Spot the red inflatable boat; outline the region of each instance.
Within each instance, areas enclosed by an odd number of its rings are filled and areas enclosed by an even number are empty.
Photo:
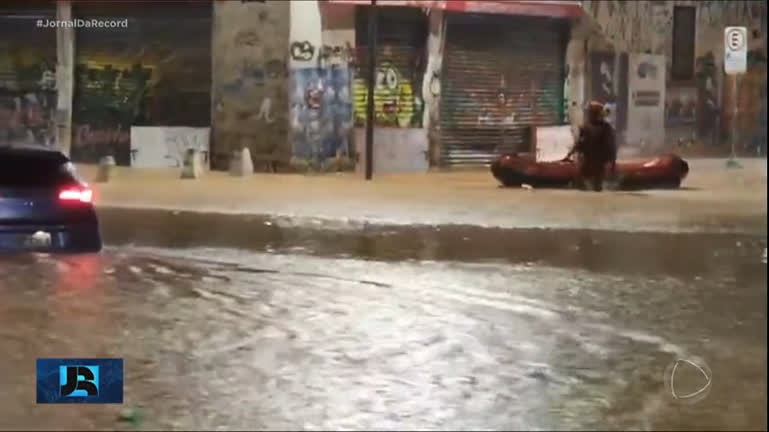
[[[535,187],[563,188],[571,186],[577,177],[577,164],[572,161],[538,162],[531,159],[514,155],[503,155],[491,164],[491,171],[494,177],[504,186],[520,186],[525,184]],[[688,163],[675,154],[670,154],[643,161],[618,161],[616,168],[616,178],[612,180],[607,177],[608,181],[614,183],[616,189],[625,190],[652,189],[665,189],[678,188],[689,171]]]

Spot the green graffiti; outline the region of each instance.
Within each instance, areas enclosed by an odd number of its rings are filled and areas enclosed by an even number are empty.
[[[99,124],[103,120],[108,123],[130,124],[135,121],[142,111],[142,106],[148,96],[148,85],[152,71],[148,68],[138,64],[129,69],[116,68],[111,65],[106,65],[102,67],[92,67],[82,64],[77,66],[76,73],[76,110],[91,122]]]

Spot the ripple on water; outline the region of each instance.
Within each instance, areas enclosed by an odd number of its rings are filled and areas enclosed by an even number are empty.
[[[612,276],[536,266],[404,262],[396,263],[198,250],[182,255],[161,250],[127,249],[119,253],[108,252],[89,264],[47,257],[4,266],[9,277],[0,283],[0,310],[10,318],[54,297],[60,308],[88,310],[88,302],[98,306],[88,326],[78,327],[68,314],[57,316],[57,326],[28,325],[16,333],[27,334],[32,342],[20,349],[31,359],[46,351],[65,353],[63,340],[44,348],[37,341],[45,331],[61,339],[89,336],[76,355],[110,353],[137,367],[127,374],[127,398],[149,406],[158,428],[176,421],[188,427],[354,429],[450,428],[467,429],[638,428],[648,424],[664,427],[666,405],[657,403],[665,390],[660,371],[673,359],[704,348],[688,334],[679,333],[684,324],[668,325],[653,314],[673,315],[676,306],[652,299],[632,293],[641,289],[675,290],[688,302],[694,291],[677,280]],[[60,278],[74,270],[81,277],[90,273],[99,295],[64,297],[57,294],[75,285]],[[24,282],[32,298],[25,300],[10,289]],[[623,304],[636,311],[617,310]],[[696,317],[693,311],[679,316]]]

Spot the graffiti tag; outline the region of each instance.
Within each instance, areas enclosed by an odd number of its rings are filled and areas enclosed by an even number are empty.
[[[312,60],[315,54],[316,49],[314,45],[308,41],[303,41],[299,42],[293,42],[290,46],[290,52],[291,58],[297,61],[308,61]]]
[[[165,133],[164,143],[166,148],[166,154],[165,158],[169,159],[175,163],[174,167],[181,167],[188,149],[193,149],[202,153],[204,157],[204,162],[207,157],[208,147],[204,141],[197,133],[189,133],[185,131],[179,131],[172,129],[167,129]]]
[[[256,46],[259,41],[259,37],[257,33],[253,31],[240,31],[236,36],[235,41],[236,45],[243,46]]]
[[[333,60],[343,62],[348,62],[352,60],[354,56],[354,50],[348,41],[344,46],[338,46],[324,45],[321,49],[319,55],[321,59],[326,60]]]

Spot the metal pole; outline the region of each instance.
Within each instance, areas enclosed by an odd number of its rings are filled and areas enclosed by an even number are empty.
[[[738,106],[739,102],[738,85],[738,79],[739,75],[733,75],[732,89],[734,105],[733,109],[732,126],[731,154],[731,158],[734,159],[736,158],[736,146],[738,138],[738,115],[739,111]]]
[[[368,67],[366,80],[368,84],[367,91],[366,130],[365,163],[365,176],[366,180],[371,180],[373,175],[373,138],[375,115],[374,91],[376,84],[376,60],[377,44],[376,40],[377,32],[377,13],[376,0],[371,0],[371,5],[368,12]]]
[[[739,74],[734,74],[732,77],[732,87],[733,113],[731,125],[732,130],[731,133],[731,151],[726,163],[727,168],[740,168],[742,167],[737,160],[736,149],[738,138],[739,129],[738,120],[739,111],[738,106],[739,102],[738,85]]]

